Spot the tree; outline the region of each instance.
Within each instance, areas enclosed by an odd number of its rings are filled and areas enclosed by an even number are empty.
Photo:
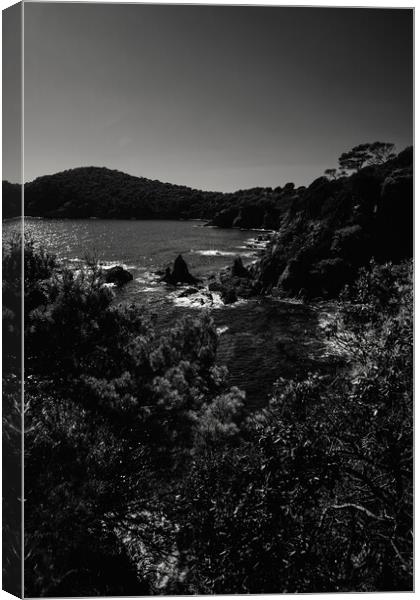
[[[345,171],[342,169],[331,168],[325,170],[324,173],[328,179],[333,180],[335,180],[346,175]]]
[[[369,166],[382,164],[394,157],[395,157],[394,149],[395,147],[393,143],[383,142],[378,141],[373,143],[366,143],[356,146],[349,151],[342,154],[339,158],[339,164],[342,169],[358,171],[364,166]]]
[[[333,168],[329,168],[324,171],[324,174],[330,179],[337,179],[337,169]]]
[[[382,164],[395,157],[395,145],[392,143],[388,143],[378,141],[370,144],[370,156],[368,164]]]

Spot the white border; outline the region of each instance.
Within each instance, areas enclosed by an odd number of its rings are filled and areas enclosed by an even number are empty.
[[[350,2],[334,3],[326,0],[322,1],[307,3],[301,1],[291,0],[284,2],[276,0],[269,0],[248,2],[243,0],[213,0],[206,2],[199,0],[166,0],[166,2],[155,2],[151,0],[143,0],[140,4],[197,4],[257,6],[322,7],[334,7],[399,8],[414,8],[414,1],[410,2],[386,0],[379,2],[372,0],[366,0],[362,2]],[[414,593],[389,593],[364,593],[363,597],[376,599],[383,598],[395,600],[403,600]],[[350,600],[360,599],[361,593],[351,593],[343,594],[334,594],[333,598],[344,598]],[[93,3],[109,3],[134,4],[137,2],[122,2],[118,0],[93,0]],[[232,596],[228,595],[216,596],[221,599],[240,599],[246,600],[250,596],[240,595]],[[0,0],[1,11],[17,2],[9,0]],[[260,595],[256,598],[281,598],[285,596],[291,596],[291,594],[280,594],[278,595]],[[419,232],[420,211],[415,210],[415,230]],[[0,590],[0,600],[9,600],[15,597],[5,592]],[[415,281],[415,298],[419,297],[418,293],[420,285],[416,276]],[[310,594],[320,599],[329,598],[332,594]],[[415,65],[419,64],[417,44],[415,42]],[[415,448],[418,449],[418,432],[414,429]],[[419,546],[416,534],[415,538],[415,555],[417,558]],[[418,23],[417,10],[414,15],[415,31],[418,30]],[[415,360],[415,373],[417,373],[420,359],[416,355]],[[415,463],[415,480],[418,481],[418,461]],[[415,152],[415,168],[417,173],[418,160]],[[414,199],[417,195],[417,182],[415,177],[415,188]],[[415,122],[414,133],[416,141],[417,123]],[[415,333],[418,332],[417,323],[415,318]],[[415,494],[415,510],[417,507],[417,494]],[[173,597],[169,596],[165,598],[185,598],[181,596]],[[69,0],[53,0],[57,2],[66,2]],[[24,170],[24,163],[22,158],[22,170]],[[415,259],[417,259],[417,253],[415,247]],[[23,114],[22,116],[22,133],[23,129]],[[415,77],[415,92],[417,86]],[[0,560],[1,558],[1,544],[0,546]],[[24,0],[30,2],[37,0]],[[1,444],[0,446],[0,459],[1,457]],[[22,181],[26,180],[22,175]],[[414,383],[417,384],[417,376]],[[417,108],[417,101],[414,106]],[[0,132],[2,131],[0,122]]]

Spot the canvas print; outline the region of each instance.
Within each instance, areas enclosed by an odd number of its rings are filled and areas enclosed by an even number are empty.
[[[21,597],[69,597],[409,591],[413,589],[413,380],[413,9],[23,2],[3,11],[3,589]]]

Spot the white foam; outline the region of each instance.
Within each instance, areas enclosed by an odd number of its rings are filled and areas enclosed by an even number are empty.
[[[198,254],[204,256],[219,256],[234,257],[239,255],[239,254],[244,257],[252,257],[254,253],[248,252],[242,253],[232,251],[210,250],[192,250],[192,253]]]
[[[221,335],[226,332],[229,328],[228,326],[221,326],[216,328],[216,331],[218,335]]]
[[[136,281],[140,283],[146,283],[149,285],[158,285],[160,282],[160,277],[154,273],[150,272],[145,272],[140,276],[135,278],[135,282]]]
[[[99,266],[104,269],[107,270],[117,266],[120,266],[126,270],[131,269],[137,268],[133,265],[128,265],[124,263],[122,263],[118,261],[99,261]]]
[[[214,292],[204,292],[200,291],[194,294],[183,297],[178,295],[178,291],[169,295],[170,298],[175,305],[175,306],[187,308],[206,309],[211,309],[218,308],[223,305],[220,295]]]

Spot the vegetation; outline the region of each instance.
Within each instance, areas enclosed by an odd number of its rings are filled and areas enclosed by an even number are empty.
[[[162,331],[140,304],[118,305],[99,267],[93,261],[76,273],[28,240],[12,239],[3,250],[3,318],[4,466],[11,472],[18,472],[20,457],[21,309],[21,267],[24,271],[25,408],[25,595],[46,596],[382,591],[412,590],[412,428],[412,148],[393,156],[392,144],[362,144],[339,157],[340,170],[330,169],[307,188],[256,189],[229,194],[204,193],[94,168],[69,171],[32,182],[26,192],[27,212],[53,217],[176,218],[205,217],[221,227],[271,226],[279,229],[258,263],[247,269],[240,261],[210,284],[224,295],[226,303],[255,294],[335,299],[336,318],[326,328],[330,349],[339,359],[329,371],[316,372],[297,367],[288,371],[283,368],[268,398],[261,398],[254,410],[245,405],[245,393],[228,386],[226,369],[216,363],[218,337],[210,317],[187,318]],[[4,494],[7,577],[19,563],[20,481],[15,477]]]
[[[26,415],[25,456],[26,596],[135,595],[158,593],[242,593],[412,590],[412,263],[369,263],[356,281],[342,292],[339,318],[328,327],[332,343],[349,364],[338,377],[312,373],[302,380],[279,379],[265,408],[256,412],[244,411],[242,392],[226,386],[226,371],[215,364],[217,336],[209,317],[183,320],[161,333],[139,305],[116,306],[110,290],[102,285],[101,271],[93,264],[78,274],[65,268],[53,258],[26,241],[24,251],[25,283],[25,365]],[[18,377],[20,245],[14,240],[3,255],[5,328],[8,338],[4,390],[13,397],[13,381]],[[6,413],[6,427],[13,431],[13,414]]]
[[[226,436],[235,434],[233,422],[224,432],[224,420],[241,405],[241,393],[226,389],[224,370],[214,365],[217,336],[208,319],[201,320],[187,319],[165,334],[159,335],[139,306],[117,307],[112,304],[112,292],[102,285],[101,272],[93,265],[78,274],[60,266],[54,258],[36,250],[29,241],[25,246],[25,465],[26,593],[32,596],[143,593],[149,589],[144,573],[137,574],[135,565],[122,541],[134,527],[143,530],[136,546],[150,543],[152,550],[158,542],[161,514],[161,500],[176,473],[181,470],[196,436],[212,435],[203,430],[206,421],[216,433],[219,427]],[[4,297],[5,317],[10,336],[18,336],[18,316],[13,310],[13,297],[19,295],[19,244],[14,240],[4,258],[4,271],[8,276]],[[7,389],[18,368],[16,357],[11,350],[5,384]]]
[[[280,216],[288,207],[292,198],[293,184],[283,188],[256,188],[248,190],[240,190],[234,193],[206,192],[182,186],[132,176],[119,171],[96,167],[82,167],[40,177],[25,185],[25,214],[29,216],[55,218],[87,218],[92,217],[118,219],[186,219],[199,218],[207,220],[216,219],[214,224],[225,227],[276,227]],[[20,185],[3,181],[3,217],[13,217],[20,215]]]
[[[286,281],[281,280],[280,285],[288,293],[298,293],[301,289],[309,295],[335,295],[338,290],[329,284],[338,271],[345,273],[345,278],[354,278],[359,267],[366,264],[372,255],[381,260],[396,259],[392,252],[386,255],[390,238],[398,245],[398,236],[406,240],[406,250],[397,260],[410,256],[412,249],[408,241],[412,238],[412,148],[407,148],[396,157],[394,144],[386,142],[375,142],[358,145],[338,158],[339,168],[326,169],[324,177],[320,177],[307,187],[296,187],[292,182],[280,187],[260,187],[228,193],[201,191],[182,186],[132,176],[119,171],[96,167],[82,167],[40,177],[25,185],[25,216],[51,218],[160,219],[205,219],[212,225],[225,228],[264,229],[279,230],[281,242],[285,247],[274,260],[278,267],[275,272],[275,282],[268,272],[268,284],[263,275],[260,282],[262,289],[276,287],[279,278],[288,266]],[[3,217],[14,217],[20,214],[21,186],[3,181]],[[343,252],[334,241],[335,234],[342,236],[339,230],[355,226],[362,227],[362,241],[358,233],[353,237],[346,232],[346,247]],[[356,261],[348,260],[346,255],[351,255],[356,246]],[[297,259],[297,264],[288,264],[290,258]],[[397,230],[390,229],[396,219]],[[378,239],[377,247],[371,247]]]
[[[360,268],[368,265],[372,257],[380,262],[391,261],[396,262],[413,257],[413,161],[412,148],[408,148],[392,159],[388,151],[391,145],[376,143],[358,146],[354,151],[363,153],[363,161],[351,176],[338,176],[335,171],[317,179],[297,197],[283,217],[277,234],[254,270],[254,277],[257,281],[259,291],[265,293],[275,290],[277,294],[298,295],[308,298],[336,297],[347,283],[354,281]],[[361,168],[364,161],[370,165]]]
[[[339,158],[339,164],[342,169],[347,170],[359,170],[364,166],[380,165],[395,157],[395,147],[394,143],[378,142],[368,143],[358,145],[349,151],[342,154]]]

